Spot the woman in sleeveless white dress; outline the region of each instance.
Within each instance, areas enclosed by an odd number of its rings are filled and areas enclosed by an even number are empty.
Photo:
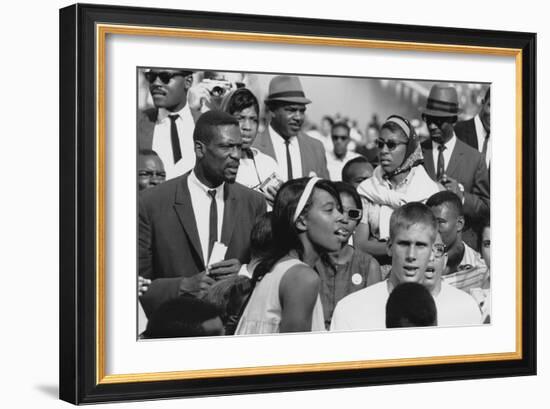
[[[343,219],[339,197],[331,182],[317,178],[302,178],[286,182],[279,191],[275,199],[272,218],[273,247],[270,254],[265,255],[254,271],[253,279],[255,286],[234,334],[259,334],[289,332],[323,331],[325,327],[323,313],[319,295],[320,280],[313,267],[321,254],[339,249],[345,236],[342,226]]]

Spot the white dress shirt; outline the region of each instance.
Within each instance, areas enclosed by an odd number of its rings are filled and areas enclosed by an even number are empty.
[[[284,182],[288,180],[286,148],[285,139],[270,126],[269,127],[269,134],[271,138],[277,162],[279,166],[281,179],[282,178]],[[291,160],[292,174],[294,179],[302,177],[302,168],[301,155],[297,135],[290,138],[289,148]]]
[[[187,103],[183,109],[177,112],[171,112],[163,108],[159,109],[157,120],[154,128],[152,148],[158,155],[163,162],[166,173],[166,180],[174,178],[185,173],[194,167],[195,163],[195,157],[193,137],[194,126],[195,126],[192,116]],[[177,163],[174,163],[171,139],[171,121],[169,117],[172,113],[180,115],[175,121],[178,133],[182,157]]]
[[[325,136],[322,134],[317,130],[313,129],[305,133],[309,136],[320,141],[323,145],[325,149],[325,152],[330,152],[332,151],[334,146],[332,140],[331,135]],[[350,148],[348,145],[348,150],[350,150]]]
[[[361,155],[355,152],[348,150],[343,158],[338,158],[334,153],[334,151],[327,151],[326,154],[327,163],[327,167],[331,181],[341,181],[342,177],[341,173],[343,168],[347,162]]]
[[[198,232],[204,261],[207,266],[208,262],[208,254],[209,232],[211,197],[207,191],[212,190],[200,182],[196,176],[193,170],[187,179],[193,211]],[[221,235],[223,222],[224,206],[224,182],[221,185],[215,188],[216,192],[217,216],[217,231],[218,241],[221,241]],[[227,245],[228,243],[223,243]]]
[[[483,146],[487,132],[484,127],[478,114],[474,117],[474,121],[477,139],[479,152],[481,153],[483,149]],[[486,158],[485,158],[487,167],[488,169],[490,162],[492,150],[491,149],[491,144],[492,138],[489,138],[487,145]]]
[[[444,163],[444,169],[446,173],[448,165],[452,155],[454,148],[456,144],[456,136],[453,131],[453,136],[445,145],[446,149],[443,151]],[[432,140],[432,151],[433,157],[434,169],[437,174],[438,164],[438,160],[439,152],[438,148],[440,144]]]
[[[253,154],[254,159],[250,158],[241,158],[236,179],[237,182],[249,188],[254,188],[261,184],[266,179],[274,173],[276,173],[279,179],[281,178],[281,172],[277,163],[273,158],[261,152],[255,148],[250,148]]]

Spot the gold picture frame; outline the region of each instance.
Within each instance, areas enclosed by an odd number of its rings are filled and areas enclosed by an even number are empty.
[[[151,399],[169,397],[362,385],[423,380],[530,374],[535,372],[535,236],[535,115],[534,85],[535,81],[535,35],[527,33],[492,32],[408,26],[396,35],[392,25],[327,21],[307,21],[299,19],[176,11],[167,14],[161,10],[118,7],[75,5],[61,10],[61,71],[64,78],[72,77],[75,81],[64,81],[61,87],[61,195],[62,201],[61,240],[69,244],[62,247],[60,275],[61,313],[61,399],[74,403],[84,403],[130,399]],[[515,58],[516,162],[516,283],[515,350],[511,352],[413,358],[195,370],[108,374],[106,370],[105,316],[106,292],[105,230],[106,216],[105,199],[107,178],[106,169],[106,42],[108,37],[117,35],[141,37],[184,38],[223,41],[361,48],[388,50],[458,53],[511,57]],[[228,30],[236,20],[243,31]],[[416,374],[417,367],[427,367]]]

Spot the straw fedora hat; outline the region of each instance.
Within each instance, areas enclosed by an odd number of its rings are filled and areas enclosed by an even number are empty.
[[[445,87],[438,85],[434,85],[431,89],[427,101],[426,108],[420,109],[421,113],[425,115],[439,117],[446,117],[457,116],[460,112],[458,105],[458,97],[456,89],[453,87]]]
[[[265,100],[266,103],[279,101],[293,103],[308,104],[312,101],[306,98],[301,84],[299,78],[295,76],[276,76],[271,81],[269,85],[268,97]]]

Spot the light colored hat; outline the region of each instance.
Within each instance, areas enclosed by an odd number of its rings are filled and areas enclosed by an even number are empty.
[[[458,115],[460,111],[458,105],[458,97],[456,89],[453,87],[445,87],[438,85],[434,85],[431,89],[428,98],[426,108],[420,110],[422,113],[429,116],[442,117],[449,117]]]
[[[268,96],[265,100],[266,103],[278,101],[291,103],[308,104],[312,101],[306,98],[302,87],[299,78],[295,76],[276,76],[271,81],[269,87],[269,92]]]

